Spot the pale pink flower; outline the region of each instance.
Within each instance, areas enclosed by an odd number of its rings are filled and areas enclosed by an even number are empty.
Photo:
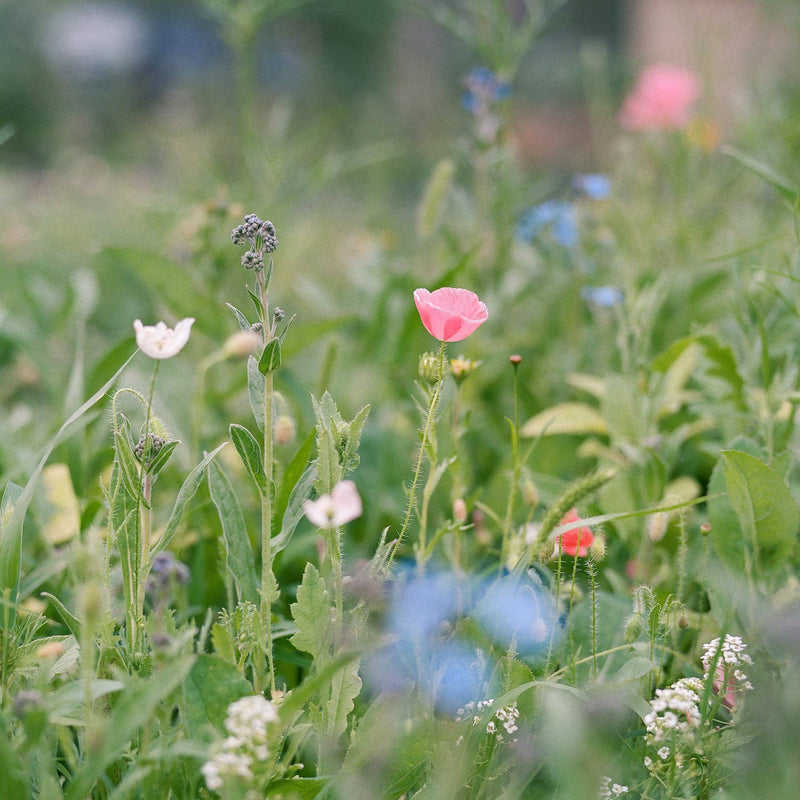
[[[699,81],[695,73],[685,68],[667,64],[655,64],[643,69],[633,90],[626,99],[620,113],[620,123],[626,128],[632,130],[673,130],[682,128],[689,122],[690,108],[700,92]]]
[[[303,510],[308,520],[318,527],[328,529],[337,528],[361,516],[362,512],[362,503],[355,484],[349,480],[343,480],[335,485],[330,495],[321,495],[316,501],[306,500],[303,505]]]
[[[188,342],[194,318],[186,318],[177,323],[174,330],[167,327],[163,321],[159,322],[154,326],[146,326],[138,319],[134,321],[133,326],[135,331],[137,345],[145,355],[155,359],[165,359],[176,355]]]
[[[463,340],[475,331],[488,317],[488,312],[484,303],[480,301],[476,294],[468,290],[459,288],[444,287],[431,292],[422,288],[415,290],[414,300],[424,326],[431,335],[440,341],[451,342]]]

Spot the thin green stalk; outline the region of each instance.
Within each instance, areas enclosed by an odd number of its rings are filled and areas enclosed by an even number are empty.
[[[446,346],[443,340],[440,347],[439,371],[437,382],[433,392],[423,428],[423,433],[413,477],[409,492],[408,502],[402,525],[386,565],[387,570],[391,565],[408,529],[415,505],[416,493],[420,478],[425,457],[426,448],[434,425],[436,411],[445,377],[446,353]]]
[[[509,492],[503,527],[500,565],[500,569],[507,563],[509,543],[515,499],[521,476],[521,462],[519,454],[519,439],[518,435],[519,425],[518,380],[518,357],[512,357],[513,375],[513,395],[514,413],[512,425],[512,480]]]

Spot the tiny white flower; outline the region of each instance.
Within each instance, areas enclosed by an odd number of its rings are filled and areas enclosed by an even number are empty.
[[[174,330],[169,328],[162,320],[154,326],[146,326],[138,319],[134,321],[133,325],[135,332],[137,345],[145,355],[155,359],[166,359],[174,356],[185,346],[189,338],[194,318],[185,318],[176,324]]]
[[[663,745],[657,752],[658,755],[662,760],[666,760],[670,755],[670,751],[669,747]]]
[[[362,503],[355,484],[349,480],[343,480],[335,485],[330,495],[322,495],[316,501],[306,500],[303,505],[303,510],[307,518],[315,525],[320,528],[330,529],[337,528],[361,516],[362,512]]]

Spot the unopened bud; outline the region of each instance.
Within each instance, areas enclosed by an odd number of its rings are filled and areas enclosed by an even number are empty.
[[[595,561],[599,561],[603,559],[606,553],[606,543],[604,537],[596,535],[590,547],[590,555]]]
[[[255,352],[261,344],[261,338],[254,330],[248,331],[240,331],[230,336],[226,341],[223,347],[223,351],[226,357],[242,357],[247,356]]]
[[[42,660],[58,659],[65,651],[65,647],[61,641],[48,641],[37,649],[35,655]]]
[[[626,642],[630,643],[636,640],[642,632],[643,628],[642,618],[637,614],[633,614],[628,620],[624,629],[624,637]]]
[[[296,429],[295,423],[292,417],[286,414],[279,415],[274,423],[273,432],[275,442],[279,445],[285,445],[289,444],[295,439]]]
[[[700,527],[700,531],[704,536],[709,534],[711,531],[711,525],[708,523],[703,523]]]
[[[668,524],[668,515],[662,511],[651,516],[648,521],[647,528],[648,536],[652,542],[657,542],[662,539],[666,532]]]
[[[428,352],[421,355],[419,360],[418,373],[422,379],[429,383],[435,383],[439,378],[440,363],[438,356],[434,353]]]
[[[689,627],[689,620],[686,614],[681,614],[678,619],[678,627],[684,629]]]
[[[468,514],[466,504],[463,498],[457,498],[453,503],[453,517],[455,521],[461,524],[466,523]]]
[[[514,354],[509,357],[509,361],[515,368],[518,367],[522,360],[522,356],[518,354]]]

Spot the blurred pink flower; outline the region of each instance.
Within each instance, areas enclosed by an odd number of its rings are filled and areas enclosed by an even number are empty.
[[[475,331],[488,317],[488,312],[484,303],[480,301],[476,294],[468,290],[459,288],[444,287],[431,292],[422,288],[415,290],[414,300],[424,326],[431,335],[440,341],[451,342],[463,340]]]
[[[320,528],[330,529],[339,527],[361,516],[362,512],[362,502],[354,482],[350,480],[343,480],[335,485],[330,495],[322,495],[315,501],[308,500],[303,503],[303,511],[310,522]]]
[[[622,126],[631,130],[659,130],[680,129],[688,123],[690,107],[700,92],[699,81],[695,73],[685,68],[667,64],[654,64],[644,69],[640,74],[636,85],[625,101],[619,117]]]
[[[584,526],[567,531],[560,535],[557,539],[557,548],[559,540],[561,549],[564,553],[571,556],[586,557],[594,540],[593,534],[590,528]],[[574,507],[562,518],[559,524],[564,525],[572,523],[579,522],[581,519]]]

